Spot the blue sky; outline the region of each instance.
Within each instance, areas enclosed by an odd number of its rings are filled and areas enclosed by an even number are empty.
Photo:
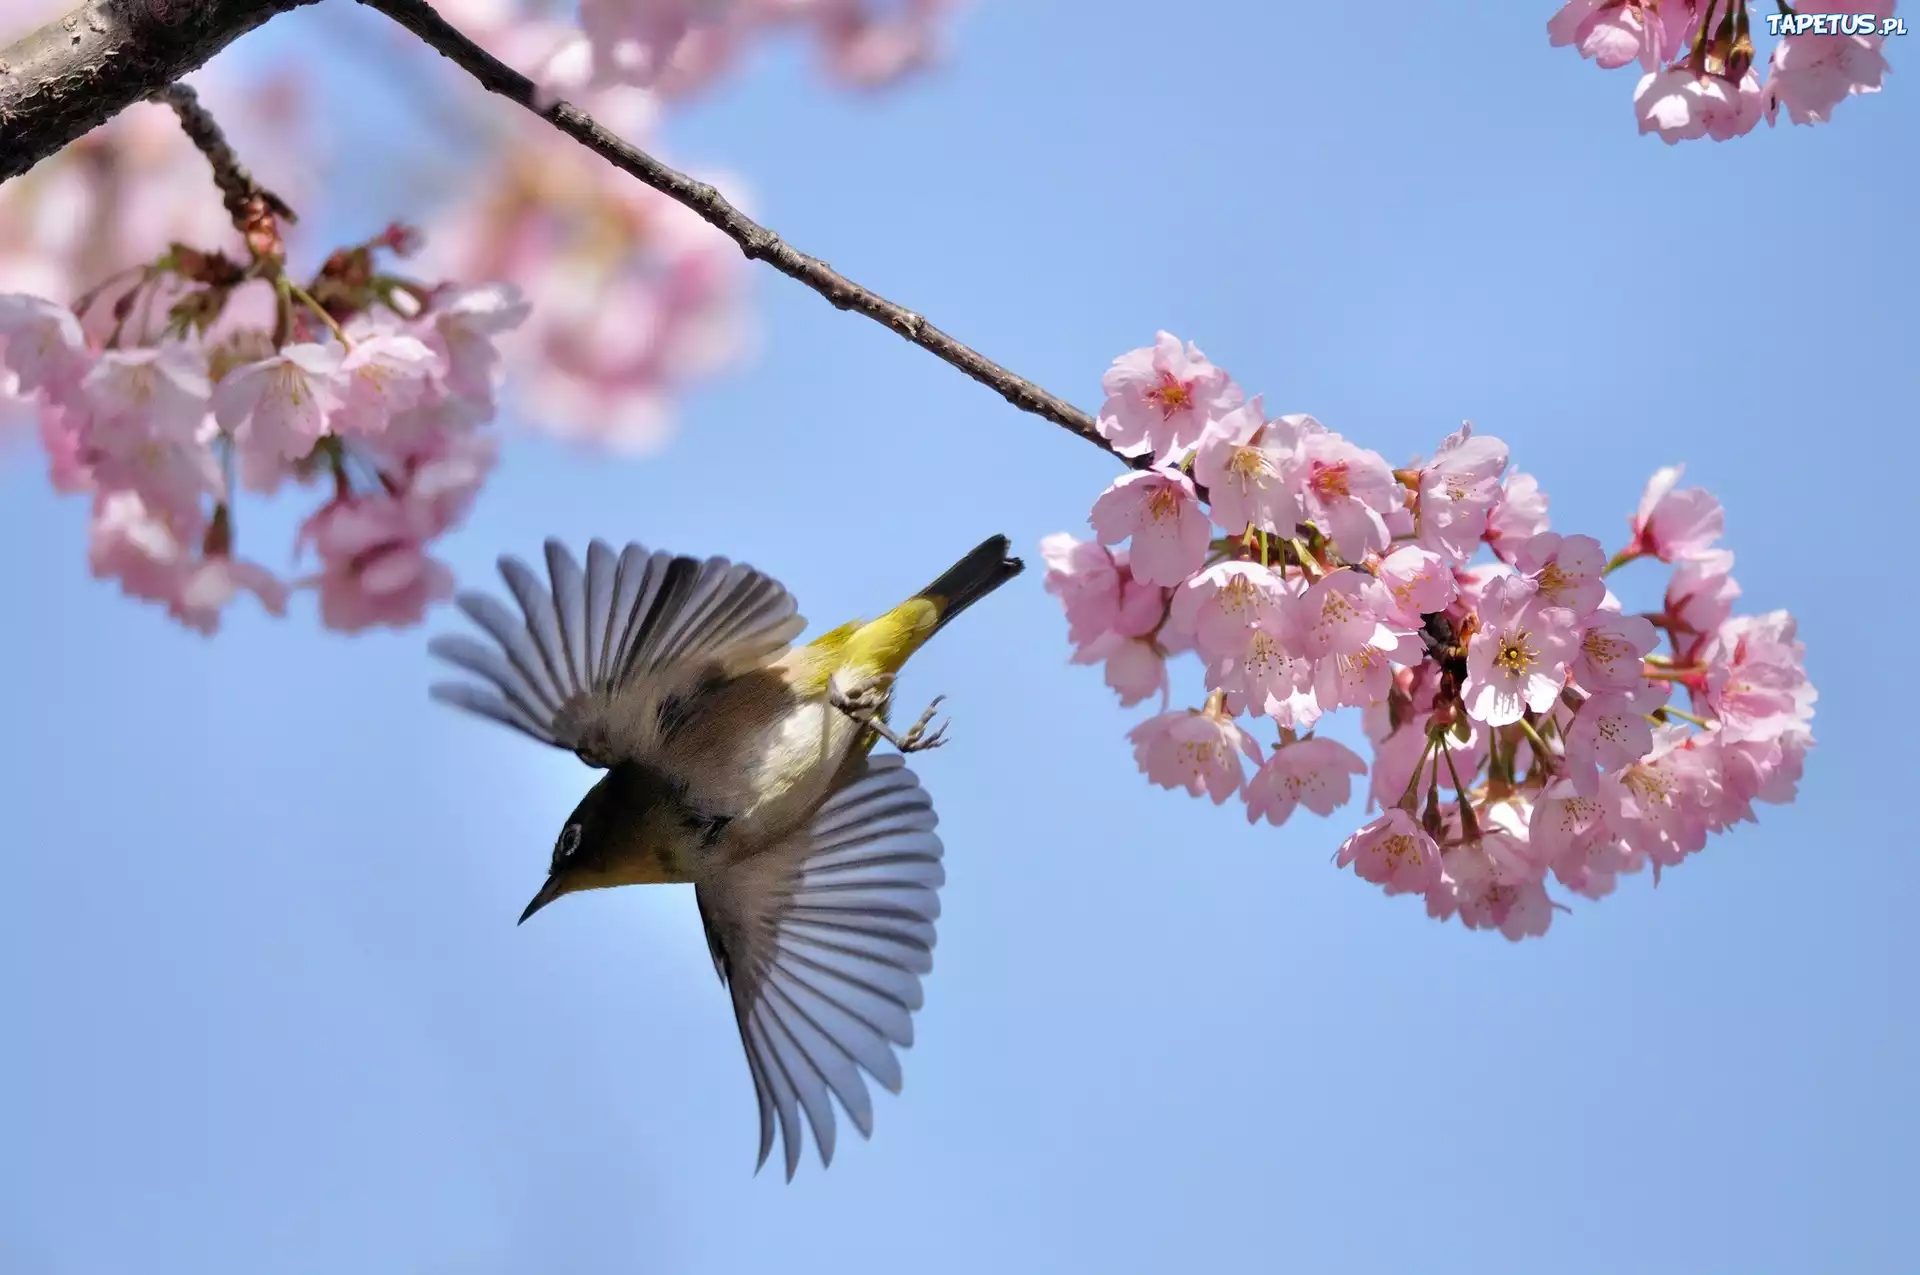
[[[670,128],[674,156],[745,173],[757,211],[794,242],[1085,407],[1108,360],[1165,327],[1196,341],[1275,411],[1306,411],[1397,461],[1472,418],[1547,485],[1556,526],[1617,542],[1647,473],[1675,461],[1724,499],[1747,609],[1794,609],[1822,699],[1801,800],[1717,841],[1654,887],[1643,875],[1524,946],[1438,923],[1328,864],[1359,810],[1273,829],[1141,781],[1099,674],[1067,666],[1064,627],[1035,570],[942,635],[905,677],[905,697],[948,693],[953,743],[917,765],[940,808],[950,870],[937,959],[901,1099],[881,1098],[874,1141],[845,1140],[832,1171],[750,1177],[756,1120],[747,1072],[686,891],[637,889],[571,899],[515,929],[586,768],[428,702],[427,630],[352,639],[243,611],[208,643],[86,577],[83,503],[52,496],[31,456],[0,465],[0,542],[9,545],[5,802],[8,923],[0,928],[0,1270],[26,1275],[508,1275],[824,1271],[1886,1272],[1912,1269],[1919,1053],[1907,918],[1916,891],[1910,758],[1892,713],[1916,618],[1899,548],[1917,393],[1913,58],[1900,46],[1887,93],[1842,106],[1836,125],[1670,149],[1633,133],[1630,72],[1603,73],[1544,43],[1550,6],[1211,4],[1180,20],[1162,3],[980,0],[946,70],[874,103],[825,90],[799,53],[774,53]],[[681,437],[657,458],[617,462],[522,434],[448,555],[466,582],[486,584],[494,554],[595,535],[746,558],[787,582],[820,627],[890,604],[991,531],[1025,545],[1082,520],[1114,464],[886,333],[767,271],[755,280],[762,349],[752,366],[690,400]],[[279,20],[228,58],[313,47],[363,148],[385,143],[326,29],[376,18],[308,11]],[[349,183],[340,206],[355,231],[411,209]]]

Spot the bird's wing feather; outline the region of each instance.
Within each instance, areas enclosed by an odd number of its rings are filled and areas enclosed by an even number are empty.
[[[835,1098],[864,1138],[871,1135],[873,1109],[862,1072],[898,1093],[902,1076],[894,1047],[912,1044],[912,1014],[922,1003],[921,976],[930,971],[944,870],[932,800],[897,754],[862,758],[805,827],[758,854],[729,863],[695,889],[715,965],[732,998],[760,1111],[759,1166],[769,1158],[777,1119],[790,1181],[801,1155],[800,1117],[803,1112],[823,1165],[830,1164],[835,1145]]]
[[[499,569],[518,606],[518,613],[491,596],[470,592],[459,594],[456,605],[492,639],[492,646],[466,635],[436,637],[429,651],[480,679],[476,682],[441,682],[431,688],[432,697],[512,727],[538,740],[575,751],[592,764],[605,766],[617,759],[630,724],[620,720],[633,692],[650,687],[663,693],[710,676],[731,676],[771,663],[782,655],[805,625],[790,594],[778,582],[748,566],[718,556],[704,561],[630,544],[617,554],[601,540],[590,544],[584,571],[560,541],[545,542],[547,581],[511,555],[499,559]]]

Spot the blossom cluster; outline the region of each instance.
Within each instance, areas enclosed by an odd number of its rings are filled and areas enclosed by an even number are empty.
[[[1342,844],[1336,860],[1391,894],[1422,894],[1430,915],[1518,938],[1544,933],[1556,909],[1548,885],[1597,900],[1626,872],[1671,867],[1765,802],[1791,801],[1809,747],[1815,695],[1789,613],[1734,616],[1733,554],[1719,545],[1724,513],[1707,491],[1679,487],[1680,468],[1661,469],[1646,487],[1625,544],[1610,556],[1595,537],[1550,531],[1546,496],[1533,476],[1510,466],[1507,444],[1463,426],[1428,457],[1398,468],[1304,414],[1272,416],[1196,348],[1163,331],[1152,346],[1121,355],[1105,375],[1099,433],[1135,466],[1093,501],[1090,541],[1059,533],[1043,541],[1047,589],[1062,601],[1076,663],[1099,664],[1125,706],[1159,695],[1162,710],[1130,731],[1137,764],[1151,782],[1221,802],[1239,794],[1250,822],[1283,823],[1299,808],[1330,816],[1365,775],[1370,820]],[[1605,577],[1635,560],[1656,560],[1673,568],[1658,611],[1628,614]],[[1202,707],[1170,710],[1169,658],[1197,655],[1207,693]],[[1338,708],[1358,708],[1372,763],[1316,728]],[[1269,750],[1254,739],[1259,718],[1276,734]]]
[[[603,82],[636,84],[676,95],[701,90],[723,74],[760,33],[783,28],[807,31],[816,38],[830,75],[863,88],[886,85],[927,64],[937,53],[942,22],[956,5],[955,0],[580,0],[579,19],[589,45],[596,78]]]
[[[437,215],[423,262],[448,278],[512,278],[540,302],[524,326],[501,340],[515,420],[552,434],[629,455],[648,452],[671,438],[679,396],[733,362],[744,349],[747,263],[732,240],[690,210],[580,147],[556,144],[550,126],[535,116],[502,116],[480,163],[457,197]],[[506,61],[535,70],[545,91],[581,105],[625,139],[643,144],[658,124],[659,96],[627,85],[593,85],[581,33],[561,21],[475,16],[467,32]],[[733,194],[738,183],[709,173],[705,179]]]
[[[285,272],[276,223],[258,208],[246,227],[250,261],[174,243],[157,259],[107,279],[71,307],[28,293],[0,293],[0,397],[24,402],[35,412],[56,488],[92,495],[89,562],[95,577],[118,580],[125,593],[163,605],[179,621],[210,635],[235,597],[249,592],[272,614],[284,614],[290,587],[316,590],[323,623],[340,631],[410,623],[452,590],[451,573],[426,548],[463,518],[494,460],[494,440],[478,428],[493,417],[501,363],[493,340],[522,321],[528,309],[511,286],[427,286],[392,272],[389,261],[414,249],[418,233],[396,225],[372,240],[336,251],[304,285]],[[293,582],[238,554],[236,497],[319,485],[325,494],[299,528],[294,549],[313,548],[318,570]]]
[[[1888,68],[1879,25],[1894,14],[1896,0],[1868,0],[1856,6],[1841,30],[1826,21],[1784,36],[1774,48],[1760,76],[1748,0],[1567,0],[1547,24],[1553,46],[1571,46],[1606,70],[1636,64],[1643,70],[1633,98],[1640,133],[1655,133],[1668,144],[1704,137],[1722,141],[1751,132],[1763,117],[1771,127],[1783,109],[1795,124],[1824,123],[1838,104],[1849,96],[1879,91]]]

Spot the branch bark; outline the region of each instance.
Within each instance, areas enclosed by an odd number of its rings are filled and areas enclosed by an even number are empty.
[[[165,88],[197,68],[232,41],[280,13],[314,2],[310,0],[90,0],[0,51],[0,183],[21,174],[127,107]]]
[[[818,259],[801,252],[730,204],[716,189],[670,167],[614,135],[584,111],[564,101],[545,103],[535,83],[488,53],[435,12],[425,0],[359,0],[403,26],[474,78],[481,86],[534,113],[561,132],[646,185],[684,205],[733,239],[747,258],[765,262],[818,293],[837,308],[856,312],[886,327],[1003,396],[1016,407],[1050,421],[1116,456],[1089,414],[991,360],[930,323],[924,317],[861,286]],[[1145,458],[1120,458],[1128,464],[1144,468]]]

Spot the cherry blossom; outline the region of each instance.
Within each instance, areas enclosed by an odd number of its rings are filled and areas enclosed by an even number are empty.
[[[1517,578],[1508,577],[1491,586],[1481,604],[1482,626],[1472,637],[1467,654],[1468,677],[1462,694],[1467,713],[1491,727],[1517,723],[1526,712],[1545,713],[1559,696],[1576,643],[1573,613],[1565,608],[1535,606],[1533,591]]]
[[[1210,520],[1200,506],[1193,482],[1178,470],[1131,471],[1115,481],[1094,503],[1089,520],[1101,543],[1114,544],[1130,538],[1129,560],[1136,579],[1171,587],[1179,584],[1203,563],[1210,537]]]
[[[1184,345],[1171,333],[1159,331],[1153,345],[1119,356],[1101,380],[1107,397],[1096,420],[1099,431],[1123,456],[1150,455],[1158,465],[1165,463],[1198,441],[1209,422],[1244,403],[1244,394],[1225,372],[1214,365],[1191,342]]]
[[[1666,617],[1683,632],[1694,634],[1712,633],[1731,615],[1733,604],[1743,591],[1731,574],[1734,556],[1730,550],[1707,548],[1679,561],[1668,584],[1664,600]]]
[[[1501,494],[1500,480],[1508,460],[1507,446],[1495,437],[1474,434],[1470,422],[1443,442],[1431,461],[1419,469],[1417,519],[1419,544],[1460,563],[1473,557]]]
[[[1637,512],[1631,520],[1632,538],[1626,552],[1633,555],[1648,554],[1668,563],[1705,553],[1724,531],[1724,513],[1718,501],[1701,488],[1675,489],[1685,466],[1671,466],[1656,471],[1644,490]]]
[[[1185,419],[1153,441],[1142,409],[1153,357],[1199,359],[1194,347],[1166,334],[1156,347],[1122,357],[1125,376],[1108,384],[1111,420],[1127,419],[1161,465],[1125,474],[1095,500],[1091,520],[1101,545],[1059,535],[1043,541],[1048,589],[1062,601],[1075,663],[1105,663],[1107,681],[1129,706],[1159,693],[1160,711],[1131,730],[1137,763],[1152,783],[1223,801],[1238,791],[1251,824],[1284,825],[1299,805],[1326,815],[1348,802],[1360,775],[1374,816],[1343,842],[1335,861],[1392,894],[1420,894],[1429,916],[1517,940],[1544,935],[1564,907],[1553,891],[1599,901],[1644,867],[1657,877],[1766,805],[1793,800],[1810,752],[1815,695],[1791,615],[1733,616],[1732,553],[1717,547],[1725,518],[1712,495],[1678,487],[1678,466],[1655,472],[1617,550],[1586,534],[1547,530],[1548,498],[1536,477],[1511,465],[1506,442],[1462,428],[1429,457],[1394,469],[1301,412],[1267,419],[1259,395],[1178,398]],[[1629,615],[1608,585],[1612,573],[1640,560],[1671,564],[1660,612]],[[1317,732],[1341,708],[1359,708],[1370,760]],[[1204,709],[1167,711],[1174,681],[1190,652],[1207,695]],[[1322,477],[1345,465],[1346,493]],[[1209,362],[1208,385],[1234,384]],[[1261,762],[1256,733],[1274,740]]]
[[[1549,529],[1548,502],[1536,479],[1529,474],[1514,469],[1505,477],[1500,498],[1488,518],[1486,539],[1493,552],[1503,560],[1511,561],[1522,544]]]
[[[1184,788],[1191,796],[1208,795],[1218,805],[1239,790],[1246,776],[1242,756],[1259,765],[1262,759],[1257,744],[1234,723],[1214,697],[1204,709],[1167,711],[1143,722],[1129,734],[1140,770],[1154,783],[1166,788]]]
[[[1247,821],[1256,822],[1263,818],[1276,826],[1284,823],[1297,807],[1303,806],[1317,815],[1328,816],[1350,799],[1352,777],[1367,773],[1366,762],[1344,745],[1333,740],[1315,737],[1299,740],[1276,749],[1246,785]]]
[[[1763,67],[1756,66],[1755,34],[1766,27],[1753,16],[1749,0],[1569,0],[1547,21],[1548,40],[1552,46],[1570,47],[1605,70],[1637,65],[1641,73],[1632,97],[1640,133],[1653,134],[1669,145],[1696,139],[1729,140],[1751,132],[1763,116],[1772,126],[1783,109],[1793,124],[1827,123],[1836,105],[1849,97],[1879,92],[1889,68],[1877,24],[1894,13],[1895,0],[1872,0],[1855,14],[1876,25],[1853,35],[1828,28],[1826,15],[1801,15],[1797,21],[1785,4],[1768,22],[1786,24]]]
[[[1230,533],[1243,532],[1250,526],[1265,532],[1289,533],[1300,519],[1300,498],[1280,472],[1285,453],[1279,431],[1264,416],[1259,396],[1209,421],[1198,442],[1193,473],[1209,491],[1213,521]]]
[[[1776,45],[1770,58],[1764,98],[1765,117],[1772,126],[1783,108],[1793,124],[1815,124],[1829,122],[1833,108],[1850,96],[1879,92],[1889,67],[1883,51],[1884,40],[1882,36],[1811,33],[1788,35]],[[1888,0],[1878,17],[1890,16],[1894,5]]]
[[[1378,454],[1356,446],[1314,422],[1313,427],[1300,429],[1285,466],[1290,482],[1298,491],[1302,520],[1314,524],[1344,557],[1355,561],[1370,553],[1384,552],[1390,540],[1385,516],[1403,505],[1403,491],[1386,462]]]
[[[1439,882],[1441,875],[1441,851],[1432,838],[1405,810],[1394,808],[1360,828],[1343,843],[1337,854],[1338,867],[1352,867],[1362,879],[1384,886],[1389,894],[1424,892]]]

